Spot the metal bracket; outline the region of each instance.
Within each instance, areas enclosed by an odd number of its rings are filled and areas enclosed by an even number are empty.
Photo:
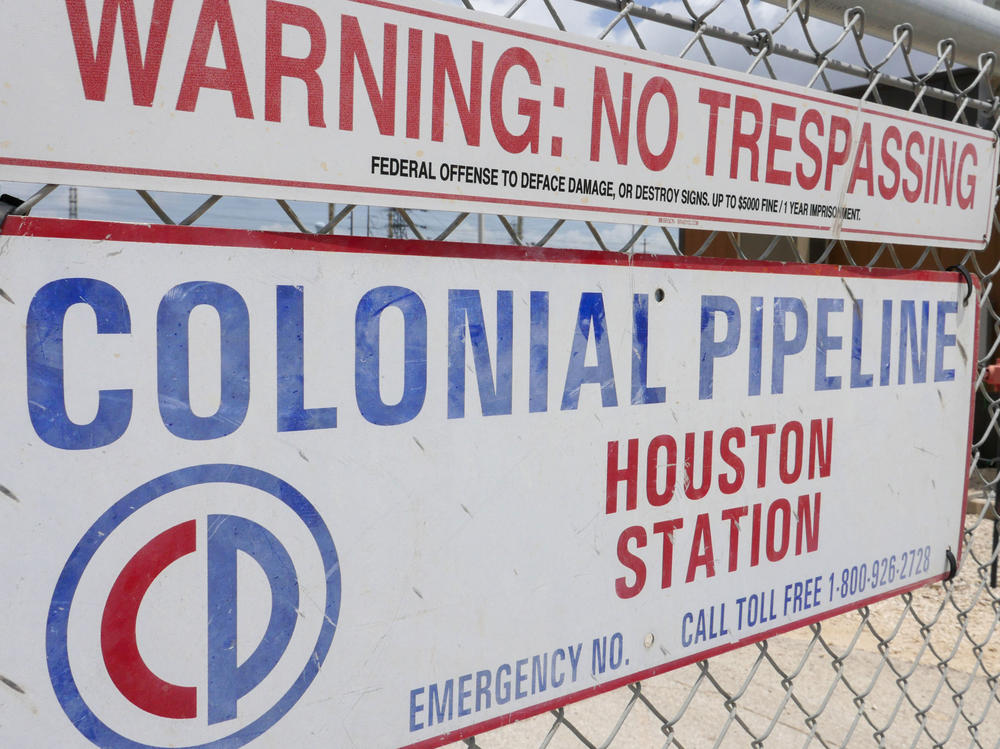
[[[2,226],[7,216],[14,211],[24,203],[24,201],[8,194],[2,194],[0,197],[0,231],[2,231]]]
[[[947,575],[944,579],[944,583],[950,581],[956,576],[958,567],[957,560],[950,547],[946,549],[946,557],[949,567],[949,571]]]
[[[967,306],[969,299],[973,292],[973,284],[971,276],[967,270],[962,265],[953,265],[948,267],[944,270],[957,272],[964,278],[967,288],[967,293],[963,300],[963,306]]]
[[[996,487],[994,488],[993,505],[992,552],[992,558],[990,580],[990,588],[997,588],[998,568],[998,559],[997,550],[1000,545],[1000,507],[998,507],[998,499]]]

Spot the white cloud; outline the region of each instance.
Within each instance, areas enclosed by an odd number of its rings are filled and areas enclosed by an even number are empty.
[[[716,0],[689,0],[688,4],[697,16],[709,12],[705,20],[710,25],[745,34],[756,28],[776,29],[786,16],[786,8],[757,0],[751,0],[746,9],[754,25],[748,19],[741,0],[727,0],[714,10]],[[616,16],[615,12],[588,5],[577,0],[549,0],[568,31],[596,39]],[[634,24],[649,51],[678,56],[694,35],[690,30],[677,28],[655,21],[635,18]],[[705,42],[713,63],[732,70],[746,71],[754,58],[739,44],[705,36]],[[780,80],[789,83],[806,84],[815,70],[815,66],[774,55],[770,60]],[[812,54],[798,17],[792,17],[774,33],[776,43]],[[555,23],[543,0],[528,0],[512,15],[513,19],[553,28]],[[816,47],[823,51],[833,44],[843,30],[841,26],[812,18],[809,23],[809,32]],[[830,56],[835,59],[863,67],[862,58],[852,35],[848,35]],[[861,43],[870,62],[877,64],[890,49],[892,43],[868,34]],[[475,10],[502,17],[515,5],[514,0],[471,0]],[[662,0],[649,5],[654,9],[686,22],[692,18],[681,0]],[[637,43],[628,24],[621,20],[607,36],[606,40],[635,49]],[[864,79],[844,74],[830,73],[831,84],[836,88],[860,85]],[[901,54],[897,52],[883,70],[904,77],[908,72]],[[928,55],[915,52],[911,58],[918,73],[927,71],[935,61]],[[709,62],[700,44],[696,44],[686,55],[687,59]],[[466,12],[460,0],[450,0],[457,13]],[[754,73],[767,75],[766,68],[760,64]]]

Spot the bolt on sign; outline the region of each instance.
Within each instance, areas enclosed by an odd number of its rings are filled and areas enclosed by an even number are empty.
[[[978,309],[960,274],[773,264],[99,223],[9,217],[2,238],[0,454],[4,454],[0,596],[14,608],[3,624],[2,744],[12,746],[301,746],[432,747],[943,579],[961,552]]]
[[[379,0],[240,0],[159,0],[153,3],[39,0],[3,9],[7,34],[0,49],[3,90],[0,113],[0,179],[36,181],[497,213],[981,249],[990,235],[998,157],[994,133],[921,115],[439,4],[403,4]]]

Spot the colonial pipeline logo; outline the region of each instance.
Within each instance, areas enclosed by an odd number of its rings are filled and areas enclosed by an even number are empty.
[[[74,549],[57,582],[48,616],[47,655],[51,681],[64,711],[82,735],[101,747],[238,747],[260,736],[296,704],[317,675],[332,643],[339,612],[341,587],[338,557],[330,533],[310,501],[290,485],[263,471],[241,466],[216,464],[196,466],[168,473],[133,490],[102,515]]]

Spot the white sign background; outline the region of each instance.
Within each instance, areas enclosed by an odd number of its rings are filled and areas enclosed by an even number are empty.
[[[80,184],[524,215],[982,249],[991,231],[998,152],[991,132],[873,104],[428,2],[404,5],[380,0],[308,0],[293,5],[250,0],[212,5],[191,0],[141,5],[124,21],[102,25],[102,4],[93,0],[40,0],[6,6],[0,67],[0,179]]]
[[[11,217],[0,240],[0,338],[7,363],[0,371],[3,477],[0,597],[13,606],[3,624],[3,674],[22,691],[0,688],[4,744],[86,746],[60,709],[46,668],[46,620],[55,583],[75,546],[102,513],[131,491],[166,472],[209,463],[242,464],[286,480],[316,507],[336,543],[342,579],[340,614],[329,654],[303,698],[253,745],[431,746],[704,657],[944,577],[947,549],[960,554],[977,312],[957,274],[868,270],[532,250],[72,222]],[[245,419],[229,436],[205,441],[182,440],[166,429],[157,407],[157,307],[170,289],[187,282],[215,282],[236,290],[250,315],[250,401]],[[94,419],[99,389],[126,388],[133,393],[131,419],[123,436],[101,448],[64,450],[45,444],[28,419],[25,330],[28,305],[46,283],[74,276],[98,279],[121,291],[131,314],[130,335],[97,335],[87,306],[70,307],[63,334],[67,413],[79,425]],[[426,307],[426,398],[414,419],[378,427],[362,418],[355,396],[355,314],[365,292],[386,285],[410,288]],[[102,672],[96,623],[110,582],[134,549],[187,513],[184,496],[132,517],[89,567],[70,614],[70,656],[85,699],[113,729],[151,743],[217,737],[196,724],[136,717]],[[513,294],[513,413],[483,417],[467,331],[465,417],[448,419],[448,289],[478,290],[495,368],[497,292]],[[204,682],[204,566],[180,561],[149,594],[139,645],[145,659],[168,680],[192,685]],[[762,487],[757,487],[757,441],[735,450],[746,464],[746,482],[733,494],[721,493],[719,475],[735,475],[717,450],[724,429],[799,422],[808,436],[812,419],[833,422],[829,475],[808,477],[809,455],[793,483],[780,481],[777,433],[769,444]],[[277,432],[276,288],[300,285],[304,299],[305,406],[338,408],[336,429]],[[646,447],[658,435],[695,436],[699,456],[705,430],[715,431],[712,487],[702,499],[687,499],[682,466],[670,502],[654,507],[645,494]],[[603,300],[617,405],[602,405],[601,383],[583,382],[577,408],[561,407],[582,295]],[[716,357],[712,398],[698,397],[702,295],[732,298],[744,327],[732,355]],[[198,307],[191,314],[191,405],[200,416],[219,407],[219,321],[210,308]],[[788,551],[775,562],[765,556],[767,514],[775,500],[821,494],[816,549],[797,554],[794,516]],[[801,300],[809,316],[803,352],[786,356],[783,393],[772,394],[772,308],[775,297]],[[904,299],[929,308],[926,383],[914,383],[907,353],[907,384],[898,384],[899,318]],[[529,413],[530,298],[541,290],[549,299],[547,409]],[[648,388],[665,387],[663,403],[631,405],[630,389],[635,295],[648,295]],[[637,508],[607,511],[608,443],[618,442],[623,466],[630,438],[640,442]],[[382,397],[392,405],[401,394],[401,314],[390,307],[381,320]],[[757,566],[745,534],[731,573],[727,508],[747,507],[742,533],[760,502],[765,530]],[[637,583],[619,552],[623,532],[637,525],[647,530],[648,546],[626,545],[647,567],[645,587],[628,599],[616,595],[616,580]],[[815,391],[818,299],[841,300],[844,311],[827,313],[827,352],[826,375],[842,377],[840,390]],[[753,297],[764,301],[762,395],[747,395]],[[860,374],[873,373],[872,386],[849,388],[854,300],[864,309]],[[712,537],[714,577],[703,560],[685,583],[698,515],[705,513]],[[228,492],[204,500],[227,511],[252,511],[278,535],[290,522]],[[673,584],[661,589],[662,538],[651,527],[668,519],[684,522],[674,533]],[[889,385],[880,385],[882,300],[892,302]],[[307,631],[315,631],[322,605],[322,581],[302,602]],[[244,722],[273,698],[266,684],[239,703]],[[812,607],[789,610],[785,593],[812,579]],[[241,624],[243,658],[264,629],[252,618]],[[306,582],[316,577],[307,543],[292,554]],[[475,674],[489,672],[492,700],[476,705]],[[546,656],[546,688],[531,671],[534,657]],[[595,317],[584,363],[596,367]],[[714,342],[725,340],[725,314],[715,314]],[[179,617],[190,624],[187,637],[167,627]],[[496,685],[506,679],[509,699],[498,705]],[[757,623],[749,624],[750,594],[758,599]],[[955,371],[953,380],[934,376],[935,368]]]

